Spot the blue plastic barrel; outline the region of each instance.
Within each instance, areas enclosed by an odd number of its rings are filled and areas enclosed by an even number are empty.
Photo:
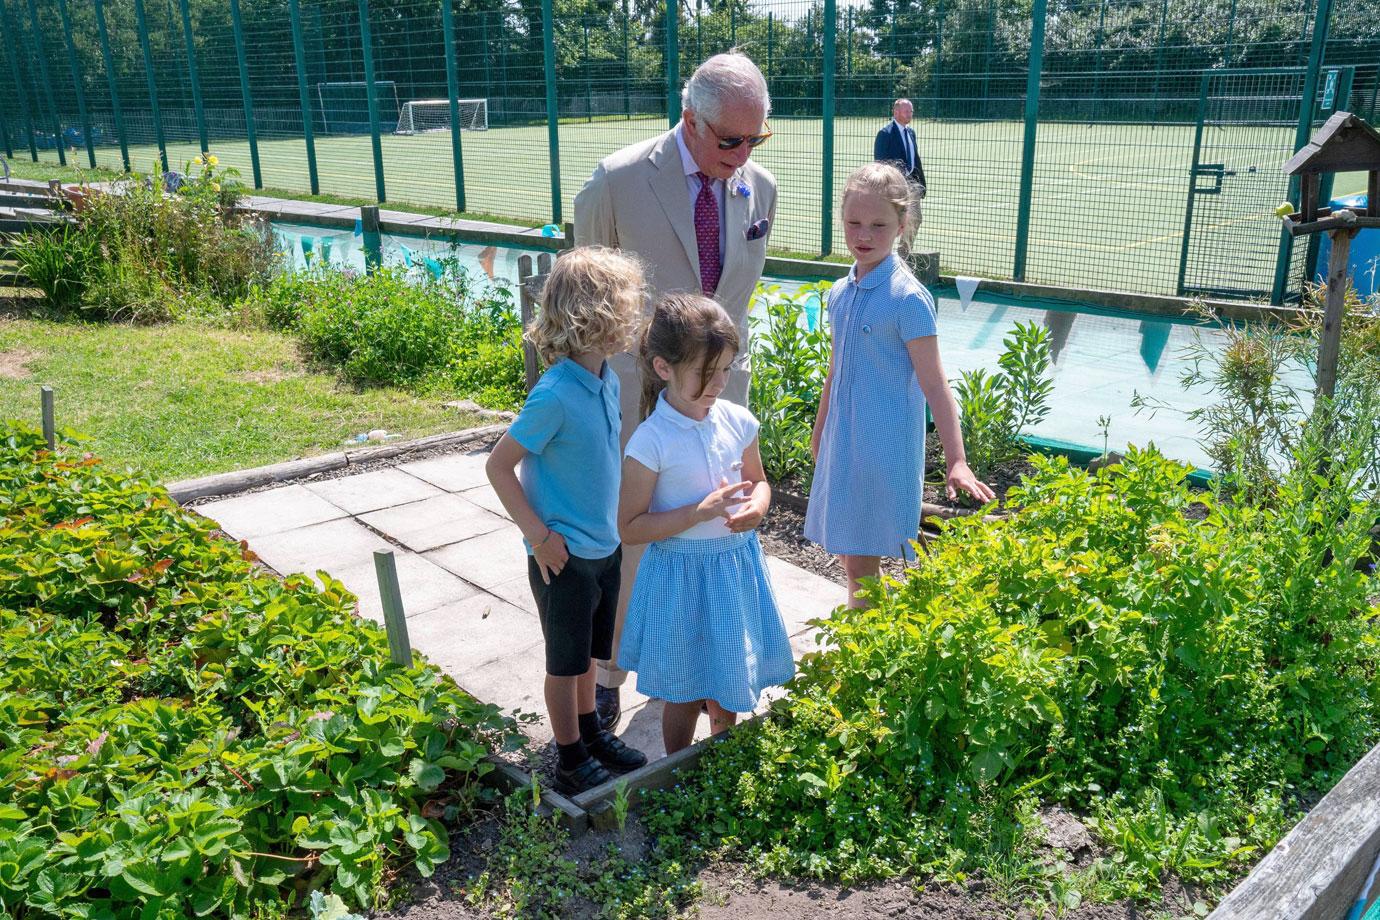
[[[1357,293],[1363,299],[1373,296],[1380,291],[1380,228],[1362,228],[1351,240],[1349,267]],[[1325,281],[1329,263],[1331,243],[1330,235],[1324,232],[1320,237],[1318,253],[1317,272],[1317,281]],[[1369,197],[1364,193],[1332,199],[1331,206],[1334,211],[1343,208],[1366,209]]]

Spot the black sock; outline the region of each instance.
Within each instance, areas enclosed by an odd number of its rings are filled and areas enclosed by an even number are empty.
[[[573,770],[590,757],[583,740],[577,740],[569,744],[557,744],[560,768],[567,770]]]
[[[588,713],[579,714],[578,718],[581,740],[586,743],[592,742],[596,739],[601,729],[600,722],[596,711],[592,711]]]

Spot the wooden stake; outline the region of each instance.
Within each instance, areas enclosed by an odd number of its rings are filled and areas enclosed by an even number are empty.
[[[1345,294],[1350,282],[1348,267],[1351,239],[1356,231],[1351,229],[1331,231],[1331,245],[1327,281],[1324,321],[1317,362],[1317,396],[1330,398],[1334,396],[1345,303]]]
[[[537,301],[529,283],[534,278],[532,259],[530,255],[522,255],[519,259],[519,292],[521,324],[524,332],[533,320]],[[524,335],[523,344],[523,353],[526,389],[529,393],[537,382],[539,375],[539,365],[536,350]],[[540,258],[546,264],[538,263],[548,273],[550,269],[550,254],[542,254]]]
[[[49,451],[55,451],[56,447],[55,417],[54,406],[54,391],[52,386],[41,386],[41,403],[42,429]]]
[[[379,206],[374,205],[361,207],[361,228],[367,273],[373,274],[382,264],[382,254]]]
[[[401,597],[393,551],[374,551],[374,558],[392,662],[409,668],[414,663],[408,633],[405,613]]]

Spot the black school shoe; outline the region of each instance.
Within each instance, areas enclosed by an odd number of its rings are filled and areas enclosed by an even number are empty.
[[[616,687],[612,688],[596,685],[596,712],[599,718],[600,728],[611,731],[615,729],[621,714],[621,701],[620,690]]]
[[[589,757],[579,765],[569,770],[557,766],[556,775],[561,791],[571,795],[575,795],[604,784],[612,780],[612,775],[595,757]]]
[[[597,760],[610,772],[616,774],[626,773],[646,765],[647,759],[645,754],[630,747],[607,730],[601,730],[594,740],[585,742],[587,749],[593,758]]]

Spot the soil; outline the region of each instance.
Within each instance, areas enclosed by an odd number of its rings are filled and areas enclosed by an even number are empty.
[[[40,357],[39,353],[23,348],[17,348],[5,351],[0,351],[0,378],[15,380],[23,380],[32,376],[32,372],[27,365]]]
[[[972,877],[963,885],[925,885],[910,879],[869,882],[852,887],[809,881],[795,882],[755,877],[744,865],[719,861],[700,866],[697,875],[703,894],[681,914],[703,920],[796,920],[821,916],[833,920],[882,920],[887,917],[914,920],[1050,920],[1056,916],[1069,920],[1143,920],[1190,916],[1194,894],[1170,882],[1160,904],[1142,905],[1127,901],[1104,904],[1085,904],[1061,912],[1000,899],[989,881]],[[402,881],[408,896],[406,904],[372,915],[378,920],[485,920],[495,913],[467,902],[466,895],[499,843],[499,820],[491,814],[468,829],[451,837],[452,859],[438,868],[431,880],[410,876]],[[568,843],[563,856],[573,862],[582,878],[591,878],[594,863],[614,845],[629,862],[645,858],[652,843],[634,812],[623,831],[593,831]],[[561,916],[570,920],[592,920],[598,916],[597,905],[578,899],[563,904]]]

